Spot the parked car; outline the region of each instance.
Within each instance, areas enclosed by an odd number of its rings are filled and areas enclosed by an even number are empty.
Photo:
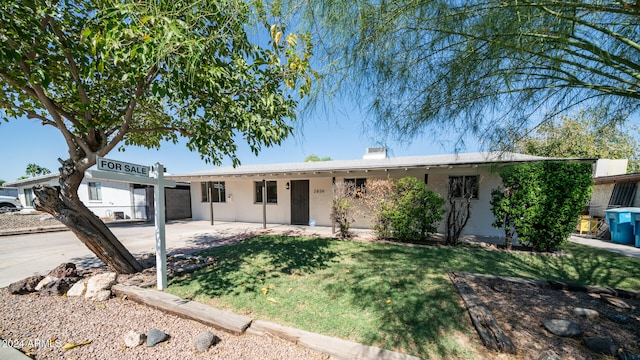
[[[12,196],[0,195],[0,213],[3,213],[15,211],[19,211],[23,209],[23,206],[20,201],[19,198]]]

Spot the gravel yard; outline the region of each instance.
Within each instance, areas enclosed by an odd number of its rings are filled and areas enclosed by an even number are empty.
[[[36,293],[29,295],[11,295],[6,288],[0,288],[0,346],[10,346],[18,348],[36,359],[239,359],[329,359],[326,355],[311,351],[286,341],[271,337],[250,335],[236,336],[208,327],[195,321],[184,319],[123,299],[115,298],[102,302],[81,298],[50,296],[41,296]],[[7,213],[0,215],[0,230],[30,229],[62,225],[46,213],[31,214]],[[134,348],[125,348],[124,335],[131,330],[146,333],[154,327],[170,335],[170,340],[149,348],[144,344]],[[205,353],[199,353],[194,346],[194,338],[204,331],[210,331],[222,340]],[[69,343],[76,343],[91,342],[66,351],[61,347]]]
[[[0,214],[0,230],[29,229],[63,225],[60,222],[53,218],[50,214],[45,213],[27,214],[17,212],[13,213],[6,213]]]
[[[36,359],[215,359],[327,359],[327,356],[272,337],[247,335],[235,336],[213,329],[194,321],[184,319],[122,299],[114,298],[104,302],[98,302],[83,298],[30,295],[11,295],[4,287],[0,292],[0,338],[1,346],[13,345],[32,355]],[[124,344],[124,335],[131,330],[147,333],[153,327],[161,330],[170,335],[170,340],[152,347],[147,347],[143,344],[134,348],[126,348]],[[196,336],[205,331],[210,331],[221,339],[220,343],[212,347],[205,353],[200,353],[194,348],[193,341]],[[89,341],[89,344],[65,351],[61,347],[68,343],[81,343]]]

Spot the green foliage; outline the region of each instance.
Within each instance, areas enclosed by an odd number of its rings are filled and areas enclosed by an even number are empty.
[[[503,191],[493,190],[491,204],[495,219],[494,226],[498,228],[504,226],[506,231],[514,229],[520,242],[538,251],[548,251],[556,249],[564,244],[569,236],[574,230],[580,215],[589,199],[592,187],[592,165],[588,163],[566,162],[537,162],[539,163],[521,164],[506,168],[500,171],[504,187]]]
[[[311,162],[326,161],[330,161],[332,160],[331,157],[320,157],[314,154],[310,154],[312,155],[307,156],[304,161],[307,162]]]
[[[640,171],[640,146],[637,141],[638,127],[630,124],[624,124],[618,119],[610,119],[602,109],[585,109],[572,116],[560,116],[558,120],[544,123],[537,128],[534,134],[516,140],[516,150],[522,153],[550,157],[569,157],[605,159],[629,159],[628,172]]]
[[[28,163],[26,170],[26,174],[31,176],[34,177],[40,175],[44,175],[49,174],[52,172],[48,169],[40,166],[36,164],[30,163],[29,165]]]
[[[311,50],[309,35],[285,34],[280,14],[260,1],[249,2],[238,0],[181,2],[125,2],[110,0],[89,0],[51,2],[10,0],[0,3],[0,109],[5,120],[26,121],[25,117],[55,128],[65,137],[71,159],[77,170],[82,172],[94,164],[96,156],[103,156],[118,146],[129,145],[158,148],[163,141],[177,142],[180,137],[186,137],[188,148],[199,152],[205,160],[218,164],[225,155],[238,164],[236,139],[244,139],[255,154],[264,146],[276,145],[289,135],[297,101],[310,90],[313,73],[309,65]]]
[[[496,228],[504,227],[505,237],[505,242],[504,244],[507,249],[511,249],[515,226],[513,216],[514,209],[516,205],[512,204],[513,194],[511,187],[508,187],[503,190],[497,189],[492,189],[490,202],[491,206],[491,209],[495,219],[492,225]]]
[[[412,177],[406,177],[401,179],[394,180],[392,190],[388,200],[383,201],[374,217],[374,229],[378,237],[383,238],[391,237],[400,241],[424,240],[437,230],[437,225],[445,211],[443,207],[445,200],[441,197],[427,188],[424,182]]]
[[[446,135],[466,133],[477,134],[483,142],[500,139],[503,131],[529,129],[542,108],[558,114],[591,100],[608,110],[628,117],[639,109],[640,87],[640,47],[638,43],[638,9],[629,2],[591,0],[539,2],[531,0],[507,1],[404,0],[392,1],[362,0],[310,0],[304,16],[307,26],[322,33],[329,66],[322,72],[328,79],[328,90],[338,88],[361,104],[367,104],[375,118],[375,126],[382,134],[397,138],[423,135],[425,128]]]
[[[332,185],[332,196],[330,217],[332,221],[338,224],[338,229],[340,238],[345,239],[351,237],[350,226],[355,220],[355,213],[356,209],[355,198],[355,184],[351,183],[339,182]]]
[[[250,313],[253,318],[269,319],[279,324],[349,340],[417,356],[424,359],[481,359],[487,357],[486,349],[474,341],[461,340],[460,334],[466,334],[476,340],[477,334],[469,322],[467,313],[449,279],[448,272],[453,271],[544,280],[557,280],[604,287],[640,290],[640,260],[591,247],[569,243],[564,250],[569,256],[556,257],[536,256],[527,253],[490,251],[479,248],[426,248],[367,242],[339,241],[314,237],[292,237],[276,235],[262,235],[248,240],[210,249],[199,255],[219,259],[214,265],[199,269],[193,273],[172,278],[167,291],[178,296],[240,313]]]

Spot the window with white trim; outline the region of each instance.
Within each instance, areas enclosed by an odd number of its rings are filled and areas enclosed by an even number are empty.
[[[90,201],[100,201],[102,200],[101,193],[101,186],[100,182],[89,182],[88,184],[89,198]]]
[[[211,190],[211,202],[218,203],[222,203],[226,202],[226,189],[225,182],[216,181],[212,182],[201,182],[201,202],[209,202],[209,190]]]
[[[277,204],[277,181],[266,181],[266,193],[267,204]],[[264,181],[258,181],[254,183],[254,203],[263,203],[263,189]]]
[[[449,193],[451,197],[456,198],[469,198],[476,199],[478,198],[479,178],[476,174],[471,176],[449,176]]]

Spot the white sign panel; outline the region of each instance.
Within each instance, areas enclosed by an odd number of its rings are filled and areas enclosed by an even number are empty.
[[[97,169],[103,171],[115,172],[137,176],[149,177],[150,171],[150,167],[148,166],[141,165],[124,162],[110,159],[102,158],[98,157],[96,163]]]

